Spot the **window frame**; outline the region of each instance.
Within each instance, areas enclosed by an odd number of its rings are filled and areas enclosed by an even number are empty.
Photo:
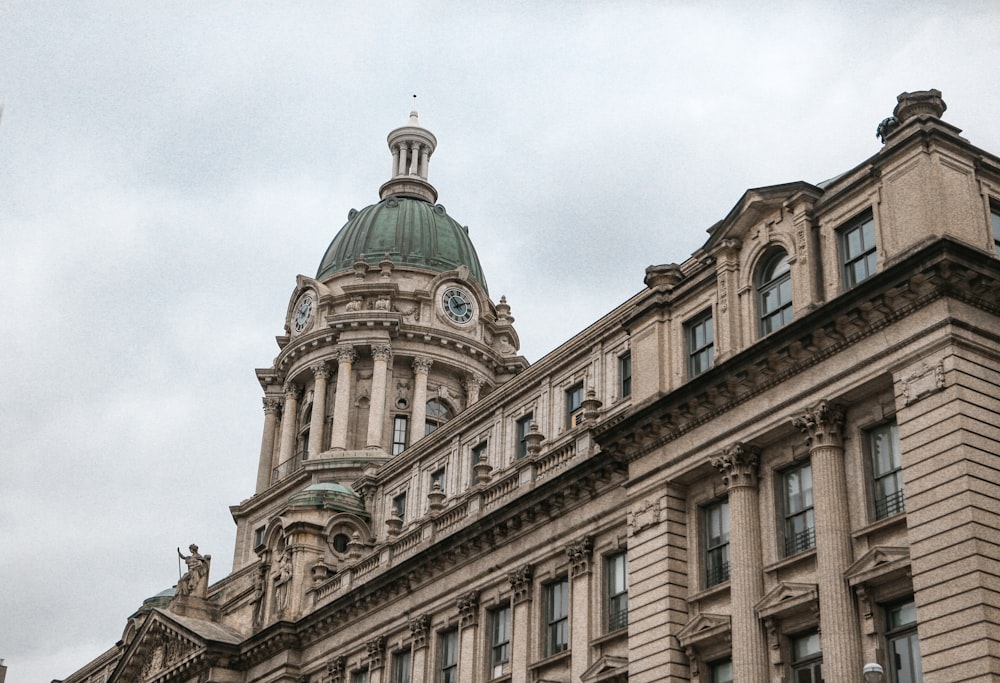
[[[877,272],[878,258],[876,231],[873,213],[870,209],[849,221],[837,230],[839,249],[842,287],[844,291],[851,289],[872,276]],[[860,238],[858,246],[860,250],[856,253],[852,251],[852,238],[853,234],[859,234]],[[856,268],[859,264],[863,266],[864,272],[859,278]],[[867,243],[870,236],[870,245]]]
[[[627,552],[623,550],[604,557],[606,599],[605,597],[606,617],[605,623],[608,634],[628,627],[628,571]]]
[[[731,521],[729,513],[728,497],[722,497],[702,506],[703,543],[704,587],[709,588],[719,585],[730,580],[730,568],[729,551],[731,527]],[[719,519],[724,528],[725,538],[713,543],[713,526],[712,513],[718,511]]]
[[[392,683],[410,683],[412,676],[412,654],[410,649],[395,651],[392,655]],[[401,666],[405,658],[405,667]]]
[[[990,218],[992,233],[995,254],[1000,257],[1000,201],[990,199],[989,205]]]
[[[438,397],[432,397],[426,401],[425,406],[424,429],[424,437],[429,435],[448,422],[455,418],[456,412],[453,406],[447,401]],[[436,406],[441,406],[443,410],[438,411]],[[431,410],[431,405],[435,406],[435,411]]]
[[[438,632],[438,674],[437,679],[439,683],[458,683],[458,629],[450,629],[450,630]]]
[[[874,520],[879,521],[905,512],[905,494],[902,469],[902,456],[899,444],[898,427],[895,420],[890,420],[865,430],[865,444],[870,473],[871,497]],[[887,438],[889,463],[892,468],[883,470],[879,462],[881,449],[878,444],[878,438],[884,434]]]
[[[718,659],[708,663],[707,667],[709,671],[709,683],[734,683],[732,656]],[[723,670],[721,667],[727,667],[728,671]],[[729,676],[723,677],[727,672]]]
[[[922,657],[920,652],[915,603],[913,596],[884,606],[886,655],[888,664],[888,677],[889,683],[916,683],[922,680]],[[896,643],[907,642],[909,653],[908,661],[911,666],[910,675],[905,677],[900,676],[900,667],[896,666],[897,657],[900,653],[896,650]],[[913,608],[913,620],[893,625],[892,611],[910,606],[911,604]],[[916,658],[912,658],[915,652]]]
[[[515,453],[515,459],[523,459],[528,455],[526,437],[530,432],[533,421],[533,412],[529,411],[515,421],[515,436],[517,441],[517,445]]]
[[[632,390],[632,355],[630,349],[618,356],[618,366],[619,388],[620,398],[624,399],[631,396]]]
[[[796,675],[803,671],[810,671],[810,683],[822,683],[822,651],[818,630],[812,630],[789,636],[790,663],[789,667],[791,675],[789,680],[797,682],[801,679]],[[815,637],[816,651],[800,656],[797,650],[797,644]]]
[[[713,310],[709,308],[691,319],[684,324],[685,342],[687,353],[687,370],[688,378],[693,378],[705,372],[714,366],[714,327]],[[702,366],[702,357],[707,358]],[[699,340],[699,330],[703,339]],[[705,326],[707,322],[707,334]]]
[[[794,295],[791,284],[791,270],[788,252],[782,247],[777,247],[770,250],[759,266],[755,277],[758,327],[760,337],[766,336],[791,322],[794,318]],[[777,305],[771,309],[765,305],[774,292]],[[784,270],[777,272],[780,261],[784,261]],[[787,292],[787,302],[782,299]],[[776,318],[777,324],[772,323]]]
[[[404,414],[396,414],[393,420],[393,431],[391,451],[392,456],[400,455],[408,446],[409,422],[409,416]]]
[[[365,668],[351,671],[350,675],[350,679],[351,683],[368,683],[369,679],[369,669]]]
[[[784,557],[791,557],[816,547],[814,501],[811,461],[807,460],[784,470],[780,473],[781,485],[780,492],[781,496],[783,520],[782,531]],[[807,470],[809,474],[808,505],[803,505],[797,509],[792,509],[794,500],[789,494],[790,477],[796,474],[800,475]],[[802,531],[794,531],[795,521],[801,519],[805,520]],[[806,492],[800,485],[800,490],[794,495],[801,496]]]
[[[406,520],[407,498],[407,491],[405,489],[393,495],[391,499],[391,510],[396,513],[399,518],[405,521]]]
[[[584,386],[582,381],[574,384],[565,391],[566,429],[572,429],[582,422],[582,403],[584,399]]]
[[[543,590],[544,620],[543,619],[544,632],[543,653],[546,658],[569,650],[569,583],[567,577],[562,577],[544,585]]]
[[[490,612],[489,668],[490,680],[504,676],[503,666],[511,662],[511,607],[509,603],[497,607]]]
[[[447,475],[447,464],[442,464],[441,466],[434,469],[428,474],[428,491],[433,491],[436,482],[440,487],[441,492],[447,493],[446,485]]]

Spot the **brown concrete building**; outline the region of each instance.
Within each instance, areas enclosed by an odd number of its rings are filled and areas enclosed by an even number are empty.
[[[901,94],[893,117],[879,126],[885,143],[880,152],[824,184],[797,182],[748,190],[690,259],[646,269],[645,289],[531,366],[520,356],[509,305],[493,301],[468,233],[440,207],[426,171],[437,140],[415,118],[389,135],[392,169],[378,204],[354,212],[330,245],[315,278],[298,276],[273,365],[257,371],[264,394],[264,423],[256,492],[231,510],[237,526],[233,572],[212,583],[208,559],[191,546],[186,577],[128,618],[122,641],[67,682],[513,683],[862,681],[866,663],[878,663],[889,683],[993,681],[1000,672],[1000,159],[973,146],[941,117],[946,107],[937,91]]]

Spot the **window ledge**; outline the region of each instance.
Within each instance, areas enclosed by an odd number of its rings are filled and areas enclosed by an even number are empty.
[[[568,647],[566,650],[539,660],[529,665],[528,670],[536,670],[561,661],[570,659],[571,655],[571,651]]]
[[[731,583],[731,579],[726,580],[690,595],[687,599],[688,604],[695,602],[711,598],[729,591]]]
[[[627,625],[618,629],[603,634],[591,639],[589,643],[591,646],[595,646],[627,637],[628,633]]]
[[[810,549],[782,559],[764,567],[764,572],[775,572],[798,564],[814,558],[816,553],[815,547]]]
[[[906,518],[905,511],[877,521],[852,532],[852,538],[857,539],[882,530],[900,525],[905,526]]]

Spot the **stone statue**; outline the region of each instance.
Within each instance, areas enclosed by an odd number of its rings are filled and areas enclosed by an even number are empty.
[[[253,608],[252,624],[254,628],[260,627],[263,620],[264,599],[267,569],[267,565],[263,565],[255,580],[253,597],[251,601]]]
[[[280,612],[284,610],[287,604],[288,592],[288,584],[292,577],[291,557],[290,550],[286,549],[281,555],[277,571],[273,578],[274,584],[274,607],[276,612]]]
[[[176,595],[181,596],[189,595],[200,598],[205,598],[207,594],[208,580],[211,556],[199,554],[197,545],[192,543],[189,547],[190,555],[186,556],[177,548],[178,556],[187,563],[188,571],[179,579],[176,589]]]

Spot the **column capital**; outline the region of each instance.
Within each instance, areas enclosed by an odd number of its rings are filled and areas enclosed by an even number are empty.
[[[845,410],[843,406],[823,400],[813,407],[807,410],[801,415],[792,419],[793,426],[806,434],[806,445],[811,449],[824,446],[830,446],[842,448],[845,419]]]
[[[343,683],[343,678],[346,666],[346,657],[343,655],[337,655],[330,658],[327,662],[327,675],[328,673],[330,683]]]
[[[280,397],[270,396],[266,396],[262,399],[264,415],[276,415],[281,412],[282,401]]]
[[[356,362],[359,356],[353,346],[347,345],[338,345],[335,349],[335,354],[337,358],[338,362],[342,363],[346,362],[352,364]]]
[[[309,365],[309,367],[316,379],[330,379],[330,371],[325,361],[317,361]]]
[[[390,345],[373,345],[371,349],[371,354],[374,360],[379,361],[379,360],[387,362],[391,359],[392,354]]]
[[[477,374],[469,372],[464,378],[462,382],[467,393],[478,393],[481,388],[485,383],[485,379]]]
[[[724,448],[720,454],[711,458],[711,464],[721,473],[724,484],[731,490],[736,487],[745,487],[758,488],[758,468],[760,451],[757,447],[740,442]]]
[[[412,646],[414,650],[426,647],[428,643],[428,638],[431,619],[428,614],[423,614],[410,621],[409,626],[412,642]]]
[[[533,567],[529,564],[525,564],[508,573],[508,579],[513,591],[512,600],[512,604],[517,604],[522,602],[531,600],[531,596],[533,576]]]
[[[292,382],[289,382],[284,385],[283,389],[284,395],[286,400],[296,400],[296,401],[302,397],[303,391],[302,387]]]
[[[473,626],[478,623],[479,599],[480,594],[478,590],[471,590],[459,596],[456,602],[456,606],[459,612],[459,624],[460,628],[464,628],[468,626]]]
[[[433,364],[433,360],[425,357],[415,357],[412,362],[412,369],[415,374],[428,374]]]
[[[570,561],[570,576],[574,577],[585,574],[590,572],[591,561],[593,548],[593,540],[591,536],[584,536],[584,537],[570,543],[565,546],[565,551]]]
[[[378,636],[366,642],[368,664],[371,669],[377,669],[382,667],[384,663],[385,650],[386,646],[386,638],[383,636]]]

